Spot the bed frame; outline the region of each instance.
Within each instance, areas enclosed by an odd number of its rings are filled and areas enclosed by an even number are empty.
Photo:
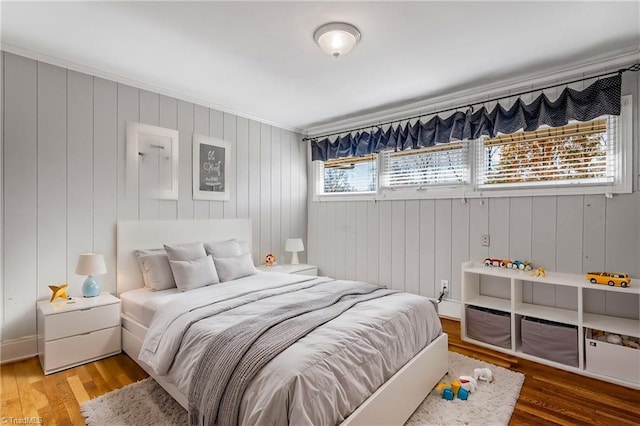
[[[343,425],[402,425],[411,415],[448,370],[448,342],[447,335],[443,333],[413,358],[386,382],[346,419]],[[163,244],[173,244],[194,241],[208,241],[234,238],[251,243],[251,221],[247,219],[216,219],[212,220],[132,221],[120,221],[117,225],[117,294],[143,287],[143,280],[133,251],[138,249],[162,247]],[[173,385],[154,373],[150,367],[137,358],[148,328],[122,313],[122,338],[123,350],[166,390],[184,408],[188,407],[188,398]]]

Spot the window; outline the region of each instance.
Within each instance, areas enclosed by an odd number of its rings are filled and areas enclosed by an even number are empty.
[[[582,123],[574,123],[562,127],[550,128],[499,136],[494,138],[485,138],[480,141],[477,182],[478,188],[503,188],[529,186],[614,184],[616,179],[616,157],[615,153],[617,121],[617,117],[613,116]]]
[[[382,159],[381,188],[400,188],[467,184],[469,180],[468,154],[469,150],[469,143],[465,142],[442,144],[427,148],[396,152],[386,152],[381,155]]]
[[[390,199],[512,196],[627,193],[632,191],[632,183],[631,96],[623,96],[621,116],[605,116],[586,122],[573,122],[561,127],[547,128],[469,141],[454,142],[421,149],[376,154],[363,157],[345,158],[316,163],[316,195],[345,197],[350,194],[363,194],[371,198]]]
[[[316,192],[319,194],[354,193],[374,193],[377,189],[377,155],[369,155],[364,157],[352,157],[336,159],[324,162],[318,162],[316,169],[317,177]]]

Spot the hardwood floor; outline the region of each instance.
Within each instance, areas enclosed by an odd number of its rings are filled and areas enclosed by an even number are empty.
[[[6,424],[12,424],[11,419],[19,419],[28,418],[33,419],[30,424],[37,424],[40,417],[43,425],[84,425],[84,419],[80,411],[79,405],[88,400],[142,379],[149,376],[124,353],[115,356],[50,375],[44,376],[37,357],[0,366],[1,376],[1,401],[0,412],[2,417],[8,419]]]
[[[525,382],[511,420],[511,425],[550,425],[554,424],[599,425],[640,425],[640,391],[627,388],[596,380],[475,346],[461,341],[459,322],[443,319],[443,328],[449,335],[449,349],[453,351],[502,366],[525,374]],[[146,373],[127,356],[122,354],[48,376],[43,376],[37,357],[0,366],[1,376],[0,392],[1,396],[0,414],[12,425],[11,419],[33,418],[32,425],[40,418],[45,425],[81,425],[85,423],[78,407],[82,402],[147,377]]]

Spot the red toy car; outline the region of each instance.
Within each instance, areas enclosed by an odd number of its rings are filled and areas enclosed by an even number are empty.
[[[484,265],[487,266],[502,267],[506,267],[507,263],[511,261],[507,260],[493,258],[486,258],[484,261]]]

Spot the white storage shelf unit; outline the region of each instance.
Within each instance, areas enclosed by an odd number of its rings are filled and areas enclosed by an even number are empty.
[[[489,266],[476,262],[465,262],[462,266],[462,281],[461,292],[463,305],[461,323],[462,339],[475,344],[566,370],[633,388],[640,389],[640,378],[634,368],[640,364],[640,350],[627,350],[622,346],[602,344],[615,347],[606,349],[620,354],[621,359],[608,359],[609,362],[629,365],[630,375],[619,374],[617,377],[600,373],[603,369],[592,359],[591,365],[585,354],[592,351],[585,348],[585,334],[589,328],[622,335],[640,337],[640,280],[632,278],[631,287],[625,288],[589,283],[583,275],[547,272],[546,277],[534,277],[532,271],[521,271]],[[521,321],[524,316],[575,326],[578,332],[578,368],[527,354],[521,351]],[[473,339],[467,335],[466,307],[488,308],[508,313],[511,319],[511,348],[504,348]],[[617,304],[625,306],[618,313]]]

